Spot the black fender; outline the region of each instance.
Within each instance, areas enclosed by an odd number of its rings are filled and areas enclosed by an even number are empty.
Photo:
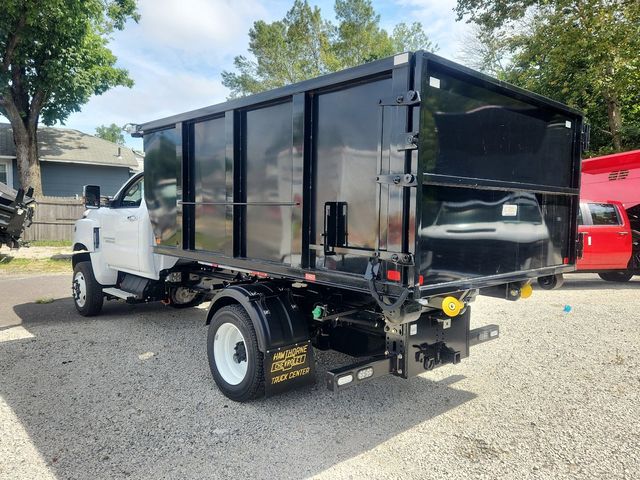
[[[239,304],[248,312],[257,333],[258,348],[264,353],[283,347],[308,341],[310,337],[307,322],[297,307],[291,300],[289,290],[270,282],[255,283],[230,286],[223,289],[214,297],[209,308],[206,324],[208,325],[216,312],[223,307],[232,304]]]

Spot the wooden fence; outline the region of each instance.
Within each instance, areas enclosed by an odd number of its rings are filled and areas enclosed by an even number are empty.
[[[73,226],[76,220],[80,218],[85,210],[82,198],[78,199],[71,197],[40,197],[35,208],[35,212],[32,225],[25,230],[22,238],[26,241],[42,240],[71,241],[73,236]]]

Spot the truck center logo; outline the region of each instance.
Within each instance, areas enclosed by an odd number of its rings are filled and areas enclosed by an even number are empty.
[[[286,372],[298,366],[303,365],[306,363],[308,344],[281,351],[274,353],[270,373]]]

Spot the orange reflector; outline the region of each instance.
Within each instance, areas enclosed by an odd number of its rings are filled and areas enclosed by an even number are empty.
[[[401,279],[401,273],[400,271],[392,270],[387,270],[387,276],[388,280],[393,281],[400,281]]]

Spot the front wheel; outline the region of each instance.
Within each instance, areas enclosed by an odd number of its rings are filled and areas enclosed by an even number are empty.
[[[101,312],[103,304],[103,297],[102,286],[96,281],[90,261],[76,263],[73,274],[72,291],[75,306],[78,312],[84,316],[94,316]]]
[[[232,400],[240,402],[248,401],[264,394],[263,353],[259,351],[255,329],[247,312],[240,305],[232,305],[221,308],[213,317],[208,331],[207,350],[210,367],[214,380],[223,394]]]
[[[613,282],[627,282],[633,277],[633,273],[623,272],[603,272],[598,274],[602,280]]]

